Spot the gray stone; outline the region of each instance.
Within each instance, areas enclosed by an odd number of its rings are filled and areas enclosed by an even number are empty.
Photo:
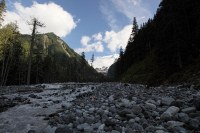
[[[165,133],[165,131],[163,130],[156,130],[156,132],[154,133]]]
[[[71,129],[67,126],[63,127],[58,127],[55,131],[55,133],[73,133],[73,130]]]
[[[177,119],[182,122],[188,122],[190,118],[189,117],[186,113],[178,113],[177,115]]]
[[[194,99],[194,104],[196,108],[196,109],[200,111],[200,96],[198,96],[198,97]]]
[[[46,127],[43,131],[43,133],[55,133],[56,127],[51,127],[50,125]]]
[[[95,121],[99,121],[97,119],[95,120],[96,119],[92,116],[89,116],[85,117],[85,122],[89,124],[91,124],[95,122]]]
[[[105,126],[105,124],[101,124],[98,128],[98,131],[103,131]]]
[[[37,98],[37,95],[33,94],[31,94],[27,97],[33,98]]]
[[[114,100],[114,95],[110,95],[112,96],[108,96],[110,97],[108,98],[110,102],[113,102]]]
[[[153,132],[151,133],[155,132],[155,127],[151,125],[151,126],[146,127],[145,130],[147,132]]]
[[[145,107],[149,109],[154,110],[156,109],[156,105],[155,105],[151,103],[146,102]]]
[[[170,107],[161,115],[161,119],[166,120],[172,119],[170,118],[173,117],[177,112],[178,114],[178,112],[180,109],[178,107],[172,106]]]
[[[131,112],[132,111],[135,115],[136,113],[136,115],[141,113],[142,112],[142,108],[141,107],[137,105],[133,105],[132,108]]]
[[[36,131],[34,130],[29,130],[28,133],[36,133]]]
[[[167,106],[171,105],[171,103],[175,101],[174,98],[170,97],[165,97],[161,99],[161,104],[165,105],[169,105]]]
[[[185,123],[177,121],[168,121],[167,123],[168,129],[170,129],[174,127],[180,127],[184,125]]]
[[[114,127],[116,125],[116,121],[112,119],[108,119],[104,122],[105,124],[105,125],[109,127],[110,126]]]
[[[144,131],[143,127],[139,124],[138,123],[134,123],[135,124],[131,125],[131,129],[132,127],[133,131],[138,132],[144,132]]]
[[[112,129],[111,133],[121,133],[119,131],[113,130]]]
[[[196,111],[196,108],[194,107],[187,107],[189,108],[185,108],[181,110],[182,112],[187,113],[192,113]]]
[[[123,107],[131,107],[132,103],[127,99],[121,99],[121,101],[120,106]]]
[[[96,108],[90,108],[89,111],[90,114],[94,113],[95,109]]]
[[[170,130],[174,133],[188,133],[187,130],[182,127],[176,126],[177,127],[174,127]]]
[[[71,108],[72,104],[70,103],[65,103],[60,106],[64,109],[68,109]]]
[[[195,119],[191,119],[189,122],[190,127],[193,129],[198,129],[198,128],[200,124],[199,120]]]
[[[123,110],[118,112],[118,114],[122,117],[126,117],[126,114],[131,114],[132,112],[132,110],[130,109],[123,109]]]
[[[89,130],[93,127],[89,127],[91,126],[87,123],[83,123],[85,124],[81,124],[77,126],[77,128],[80,132],[81,131]]]

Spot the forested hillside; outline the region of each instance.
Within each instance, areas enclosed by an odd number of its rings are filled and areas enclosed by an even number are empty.
[[[133,27],[133,31],[127,46],[123,55],[119,58],[117,62],[111,66],[109,71],[109,75],[117,80],[120,80],[125,82],[140,83],[150,84],[171,83],[189,82],[191,81],[195,82],[199,82],[200,72],[199,70],[200,66],[200,13],[200,1],[196,0],[193,1],[189,0],[163,0],[160,5],[153,19],[149,19],[149,21],[141,26],[138,31],[137,24],[134,19]]]
[[[86,60],[76,53],[59,37],[52,33],[48,33],[46,34],[40,34],[36,36],[36,42],[33,48],[33,54],[31,76],[31,83],[42,83],[63,82],[72,81],[76,82],[93,81],[98,81],[104,77],[99,74],[90,66],[88,64]],[[21,35],[18,33],[12,33],[14,37],[13,40],[10,38],[10,34],[8,35],[5,34],[4,29],[6,32],[10,32],[6,30],[14,30],[14,25],[9,25],[0,30],[0,31],[4,33],[0,35],[5,35],[1,41],[1,46],[3,47],[1,55],[1,65],[0,67],[2,71],[2,78],[1,76],[2,85],[8,85],[15,84],[13,85],[22,84],[26,84],[27,75],[28,67],[27,63],[28,59],[31,39],[31,35]],[[10,40],[6,44],[4,39]]]

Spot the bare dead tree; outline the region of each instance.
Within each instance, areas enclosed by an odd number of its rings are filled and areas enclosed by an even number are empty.
[[[37,29],[39,27],[45,27],[45,25],[43,23],[39,22],[39,20],[35,18],[34,18],[30,21],[32,22],[28,22],[29,25],[33,26],[31,38],[31,43],[29,55],[29,59],[28,62],[29,60],[28,67],[27,81],[27,85],[30,85],[31,73],[32,60],[33,50],[33,46],[35,42],[35,38]]]

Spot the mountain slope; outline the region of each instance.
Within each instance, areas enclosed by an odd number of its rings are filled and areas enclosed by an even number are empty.
[[[36,36],[36,38],[33,50],[33,57],[31,77],[31,83],[41,83],[64,82],[69,82],[67,81],[75,82],[79,82],[100,81],[104,80],[104,76],[96,72],[96,70],[88,64],[86,60],[84,59],[66,44],[61,38],[57,36],[53,33],[48,33],[44,34],[40,34]],[[14,74],[8,74],[11,75],[8,79],[7,84],[25,84],[26,82],[27,68],[27,63],[30,44],[31,36],[29,35],[20,35],[19,39],[22,47],[22,49],[19,66],[19,70],[16,72],[13,71]]]
[[[114,64],[115,70],[116,80],[120,80],[125,82],[140,83],[150,84],[173,83],[178,83],[195,81],[195,80],[199,81],[200,76],[197,76],[199,72],[196,66],[199,66],[200,54],[200,41],[199,37],[200,33],[200,2],[198,1],[191,2],[190,0],[176,1],[162,0],[155,16],[142,26],[140,30],[136,34],[133,42],[129,42],[127,46],[124,55]],[[197,75],[194,78],[193,75]]]

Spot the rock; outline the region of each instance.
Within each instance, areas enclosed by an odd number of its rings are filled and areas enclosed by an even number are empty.
[[[76,120],[74,115],[68,115],[66,116],[61,116],[62,122],[63,120],[65,124],[67,124],[72,123]]]
[[[114,95],[110,95],[112,96],[109,96],[108,100],[109,98],[109,102],[113,102],[114,100]]]
[[[131,107],[132,103],[127,99],[121,99],[121,102],[120,106],[123,107]]]
[[[155,127],[151,125],[151,126],[146,127],[145,130],[147,132],[153,132],[151,133],[155,132]]]
[[[59,114],[57,113],[53,113],[48,115],[50,116],[48,117],[52,117],[59,116]]]
[[[91,114],[94,113],[95,109],[95,107],[94,109],[93,107],[89,109],[89,113]]]
[[[177,114],[177,119],[182,122],[186,122],[185,123],[189,121],[190,118],[189,117],[186,113],[181,113]]]
[[[135,124],[131,125],[131,129],[133,129],[133,132],[144,132],[144,131],[143,127],[139,124],[137,123],[133,123]]]
[[[192,130],[193,129],[198,129],[199,125],[200,125],[200,121],[196,119],[191,119],[189,122],[189,124]]]
[[[103,131],[105,126],[105,124],[101,124],[98,128],[98,131]]]
[[[170,119],[177,113],[178,113],[178,112],[180,109],[178,107],[172,106],[170,107],[161,115],[161,119],[165,120],[169,120]]]
[[[86,131],[86,129],[89,133],[89,129],[91,132],[92,128],[88,123],[83,123],[85,124],[81,124],[77,126],[77,129],[80,131]]]
[[[86,118],[85,116],[85,121],[86,123],[91,124],[95,122],[97,122],[99,121],[92,116],[87,116]]]
[[[156,132],[154,133],[167,133],[163,130],[156,130]]]
[[[151,103],[146,102],[145,107],[149,109],[154,110],[156,109],[156,105],[155,105]]]
[[[196,108],[194,107],[187,107],[189,108],[185,108],[181,110],[183,113],[189,113],[187,114],[192,113],[196,111]]]
[[[81,117],[83,114],[82,110],[78,109],[76,109],[76,115],[79,117]]]
[[[37,98],[38,96],[34,94],[31,94],[27,97],[33,98]]]
[[[186,103],[182,100],[178,99],[170,104],[173,106],[180,107],[181,107]]]
[[[119,131],[113,130],[112,129],[111,133],[121,133]]]
[[[63,127],[58,127],[55,131],[55,133],[73,133],[73,130],[71,129],[67,126]]]
[[[69,108],[73,105],[70,103],[65,103],[60,106],[64,109],[71,109]]]
[[[174,133],[188,133],[187,130],[182,127],[176,126],[177,127],[174,127],[170,130]]]
[[[133,106],[131,110],[135,115],[136,113],[136,115],[141,113],[142,112],[142,108],[141,107],[137,105],[133,105]]]
[[[29,130],[28,133],[36,133],[36,131],[34,130]]]
[[[132,114],[126,114],[126,118],[130,119],[135,118],[136,118],[136,115]]]
[[[169,105],[167,106],[171,105],[171,103],[175,101],[172,97],[165,97],[161,99],[161,104],[164,105]]]
[[[122,117],[126,117],[126,114],[131,114],[132,112],[132,110],[130,109],[123,109],[123,110],[118,112],[118,114]]]
[[[44,129],[42,133],[55,133],[56,127],[51,127],[50,125],[48,126]]]
[[[116,125],[116,121],[115,121],[111,119],[107,119],[104,123],[105,123],[105,125],[109,127],[110,126],[114,127]]]
[[[198,97],[194,99],[194,105],[196,108],[196,109],[200,111],[200,97]]]
[[[180,127],[184,125],[185,123],[177,121],[168,121],[167,123],[168,129],[170,129],[174,127]]]

